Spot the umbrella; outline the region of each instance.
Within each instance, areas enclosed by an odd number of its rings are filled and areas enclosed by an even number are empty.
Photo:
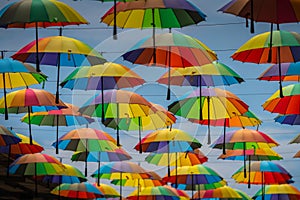
[[[224,180],[220,180],[222,181],[212,183],[210,184],[177,184],[177,187],[176,186],[176,184],[170,184],[174,187],[175,187],[179,189],[186,190],[191,190],[195,191],[208,190],[214,189],[225,186],[226,184],[227,186],[227,182]]]
[[[281,31],[276,31],[266,32],[255,36],[242,45],[231,57],[235,60],[243,62],[248,62],[261,64],[272,63],[278,64],[278,68],[280,96],[283,97],[282,90],[282,83],[281,79],[282,74],[281,63],[294,62],[300,61],[300,57],[295,54],[300,47],[300,34],[295,32]]]
[[[254,21],[259,22],[265,22],[278,24],[296,22],[300,22],[300,17],[298,13],[299,2],[290,0],[284,1],[278,0],[274,1],[266,0],[232,0],[224,6],[218,10],[223,12],[235,15],[246,19],[246,25],[248,28],[248,19],[251,18],[251,33],[254,33]],[[283,13],[291,13],[287,16]]]
[[[153,38],[147,37],[138,42],[138,43],[127,52],[123,56],[124,59],[131,62],[135,64],[141,64],[151,66],[155,65],[156,66],[164,67],[168,68],[167,83],[168,87],[167,100],[171,99],[170,98],[170,88],[171,68],[180,68],[194,66],[199,66],[210,63],[217,58],[216,54],[204,44],[196,38],[191,37],[187,35],[176,33],[166,33],[157,35]]]
[[[252,200],[252,199],[249,195],[242,191],[237,189],[233,189],[241,196],[242,196],[242,200]]]
[[[60,66],[72,66],[76,67],[83,64],[87,62],[92,65],[99,64],[107,61],[102,57],[103,56],[87,44],[83,42],[73,38],[61,36],[52,36],[48,37],[42,38],[37,41],[33,41],[22,48],[11,57],[14,59],[19,60],[23,62],[36,63],[36,48],[39,48],[39,52],[38,55],[40,64],[57,66],[56,96],[56,103],[59,99],[59,88],[60,70]]]
[[[3,76],[0,76],[0,88],[3,88],[4,94],[5,105],[7,104],[6,99],[6,93],[7,93],[6,89],[9,88],[11,89],[21,87],[27,87],[34,84],[40,84],[41,82],[45,82],[47,78],[47,76],[41,73],[37,72],[36,71],[31,65],[14,60],[10,58],[5,58],[0,60],[0,72]],[[8,117],[8,112],[6,108],[5,110],[5,118],[7,121]]]
[[[281,76],[280,78],[278,72],[279,64],[275,64],[271,66],[262,73],[257,79],[259,80],[274,81],[278,81],[281,77],[281,81],[295,81],[299,82],[300,80],[300,73],[299,68],[300,62],[295,62],[297,63],[281,63]]]
[[[274,118],[275,122],[277,122],[281,124],[297,125],[300,125],[300,114],[289,114],[287,115],[278,115]]]
[[[65,183],[78,183],[87,181],[87,180],[80,170],[75,167],[71,165],[65,164],[62,165],[66,168],[61,172],[60,172],[56,175],[47,175],[42,177],[42,181],[48,183],[54,183],[58,184]]]
[[[64,170],[64,167],[62,163],[61,163],[55,158],[47,154],[37,153],[33,153],[35,154],[27,154],[23,155],[10,164],[9,171],[10,174],[18,174],[24,176],[33,176],[52,175],[56,175]],[[36,178],[35,185],[35,195],[37,195],[37,180]]]
[[[155,37],[155,28],[179,28],[190,25],[196,24],[202,21],[204,21],[206,16],[203,12],[190,2],[186,0],[180,0],[175,3],[171,0],[161,0],[156,2],[141,1],[121,2],[115,3],[113,7],[108,10],[101,18],[101,22],[105,23],[110,26],[114,26],[114,36],[116,33],[116,26],[123,28],[153,28],[153,37]],[[155,45],[155,41],[153,44]]]
[[[280,185],[267,185],[265,188],[264,195],[265,199],[279,200],[281,199],[292,200],[296,200],[300,198],[300,192],[296,187],[289,184],[282,184]],[[262,200],[262,190],[260,190],[254,195],[253,199],[258,200]]]
[[[93,199],[97,198],[102,197],[104,196],[102,192],[97,188],[95,186],[88,182],[83,182],[81,183],[71,183],[73,184],[65,183],[61,184],[53,189],[51,192],[51,194],[57,195],[69,198],[84,199]]]
[[[289,142],[289,144],[300,143],[300,134],[299,134]]]
[[[106,184],[101,184],[99,185],[95,183],[93,185],[99,190],[101,191],[103,195],[103,199],[118,199],[120,198],[120,194],[116,191],[116,189],[111,186]]]
[[[7,28],[30,28],[35,27],[36,41],[38,43],[38,27],[42,27],[61,26],[73,25],[88,24],[88,22],[76,11],[65,3],[59,1],[47,0],[21,0],[19,1],[10,3],[0,10],[0,27]],[[35,49],[36,53],[34,57],[36,60],[36,71],[40,73],[39,46],[38,44]]]
[[[172,170],[170,176],[166,176],[162,178],[165,182],[169,182],[175,184],[179,184],[192,185],[192,196],[195,189],[195,186],[201,184],[208,184],[217,183],[223,180],[223,179],[219,174],[209,167],[199,164],[198,165],[190,166],[185,166],[176,168]],[[198,192],[200,188],[201,187],[198,187]]]
[[[187,193],[181,190],[176,189],[170,186],[164,185],[165,186],[148,187],[142,188],[140,192],[139,189],[137,189],[127,196],[127,199],[132,200],[138,200],[157,199],[161,199],[180,200],[186,200],[190,199],[190,198]]]
[[[295,158],[300,158],[300,151],[299,151],[292,157]]]
[[[277,113],[286,115],[289,114],[300,114],[300,103],[299,105],[300,97],[300,84],[293,84],[282,88],[282,95],[284,96],[280,96],[280,90],[277,91],[265,101],[262,107],[266,110],[273,113]]]
[[[187,93],[174,102],[168,106],[168,110],[177,115],[190,119],[208,120],[208,144],[212,143],[211,142],[210,133],[210,119],[222,119],[236,116],[237,115],[241,115],[248,111],[248,105],[245,103],[235,95],[228,91],[217,88],[204,88],[200,94],[200,90],[195,90]]]
[[[78,126],[88,124],[93,122],[95,121],[91,117],[82,115],[78,112],[79,108],[78,107],[71,104],[66,103],[67,107],[68,108],[63,108],[59,110],[52,110],[45,112],[36,112],[32,114],[29,116],[28,114],[22,117],[21,121],[27,123],[31,122],[31,124],[35,124],[41,126],[56,126],[56,141],[58,141],[58,127],[61,126]],[[58,146],[56,146],[56,154],[58,154]]]
[[[41,106],[50,106],[47,108],[52,109],[63,108],[68,107],[61,101],[60,100],[57,104],[55,101],[55,96],[49,92],[45,90],[35,89],[31,89],[27,88],[27,89],[18,90],[10,93],[6,96],[7,105],[5,105],[4,98],[0,98],[0,108],[2,108],[0,112],[3,113],[3,108],[8,108],[8,112],[12,112],[16,113],[27,112],[30,119],[30,113],[32,112],[32,107]],[[29,119],[28,125],[29,123],[29,130],[30,144],[32,144],[31,125],[31,123]],[[24,110],[21,110],[17,108],[24,108]],[[10,110],[10,108],[15,109],[17,110]]]
[[[225,186],[210,190],[202,190],[198,192],[195,193],[193,197],[194,200],[207,199],[212,199],[210,198],[221,200],[237,200],[241,199],[242,200],[242,196],[236,191],[232,188],[228,186]]]
[[[134,118],[123,118],[118,120],[114,118],[110,118],[106,119],[103,123],[105,126],[110,127],[116,129],[131,131],[134,130],[138,130],[139,132],[139,144],[141,144],[141,131],[150,130],[156,130],[162,128],[172,127],[172,124],[174,124],[176,120],[176,118],[172,113],[168,111],[160,105],[151,103],[153,108],[154,109],[151,109],[148,115]],[[141,147],[139,153],[142,153]]]
[[[84,114],[94,117],[109,118],[116,118],[118,122],[118,120],[124,118],[128,119],[129,118],[136,118],[149,115],[150,113],[155,111],[151,103],[149,102],[143,97],[136,93],[128,91],[116,90],[112,90],[108,91],[105,91],[103,95],[102,94],[96,95],[88,100],[78,111]],[[120,146],[119,132],[119,128],[117,126],[117,145]]]
[[[5,127],[1,125],[0,126],[0,147],[9,145],[16,144],[20,142],[21,142],[21,140],[13,131],[8,129]]]
[[[119,179],[117,180],[130,179],[138,179],[149,178],[152,176],[148,172],[138,165],[132,162],[124,161],[120,162],[111,162],[101,166],[99,170],[98,168],[92,175],[92,177],[98,177],[112,180]],[[120,184],[120,198],[121,200],[122,192],[122,184]]]
[[[72,155],[71,160],[74,161],[96,162],[98,163],[98,168],[99,170],[101,165],[100,161],[105,162],[121,161],[128,160],[132,159],[132,158],[126,151],[121,148],[116,148],[118,149],[110,150],[98,151],[97,153],[96,151],[90,152],[76,152]],[[99,186],[100,182],[100,178],[98,175],[97,179],[97,183]]]
[[[248,184],[248,188],[251,184],[261,184],[263,193],[265,190],[265,185],[274,184],[282,184],[294,182],[291,179],[292,177],[282,166],[278,164],[271,161],[257,161],[259,162],[254,162],[249,166],[242,167],[232,175],[232,178],[238,183]],[[249,175],[248,177],[244,177],[243,172],[244,168],[249,168]]]
[[[53,143],[52,146],[58,147],[60,149],[72,151],[82,151],[87,153],[90,151],[106,151],[113,150],[117,149],[116,142],[114,138],[113,138],[107,133],[103,131],[95,129],[89,128],[82,128],[80,129],[76,129],[69,132],[59,138],[58,141]],[[87,160],[85,160],[85,176],[87,176]]]

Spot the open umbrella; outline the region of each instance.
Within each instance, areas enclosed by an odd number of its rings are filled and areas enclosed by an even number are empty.
[[[245,43],[237,50],[234,53],[231,57],[235,60],[243,62],[248,62],[261,64],[272,63],[278,64],[278,69],[280,96],[281,97],[283,96],[282,91],[282,77],[281,79],[282,74],[281,63],[295,62],[300,61],[300,57],[295,53],[300,47],[300,34],[295,32],[283,31],[275,31],[267,32],[257,35],[253,37]]]
[[[11,3],[2,8],[0,12],[0,27],[7,28],[30,28],[35,27],[36,42],[38,43],[38,27],[42,27],[61,26],[73,25],[88,24],[88,22],[76,11],[65,3],[59,1],[49,0],[19,0],[21,1]],[[38,44],[36,47],[35,61],[36,65],[36,71],[40,73],[39,46]]]
[[[289,144],[300,143],[300,134],[299,134],[289,142]]]
[[[26,154],[22,156],[17,159],[11,164],[10,163],[9,172],[11,174],[16,174],[24,176],[35,176],[52,175],[56,175],[64,170],[64,167],[62,163],[61,163],[55,158],[47,154],[37,153],[33,153],[35,154]],[[37,179],[35,179],[35,195],[37,195]]]
[[[118,120],[124,118],[128,119],[129,118],[136,118],[149,115],[150,113],[155,111],[151,103],[146,100],[145,98],[138,94],[133,92],[120,90],[112,90],[108,91],[105,91],[103,95],[101,94],[97,94],[93,97],[88,100],[79,110],[82,114],[88,115],[93,117],[110,118],[116,118],[118,125]],[[117,126],[117,145],[120,146],[119,129]]]
[[[243,198],[239,193],[232,188],[228,186],[224,186],[215,189],[209,190],[202,190],[198,192],[195,193],[193,197],[194,200],[206,199],[210,199],[227,200],[242,200]]]
[[[35,124],[41,126],[56,126],[56,141],[58,141],[58,136],[59,138],[58,131],[59,133],[58,128],[60,126],[78,126],[88,124],[93,122],[95,121],[91,117],[82,115],[78,112],[79,108],[78,107],[71,104],[66,103],[67,107],[68,108],[64,108],[57,110],[52,110],[45,112],[36,112],[32,114],[29,116],[28,114],[22,117],[21,121],[27,123],[31,122],[31,124]],[[56,146],[56,154],[58,154],[58,146]]]
[[[217,88],[203,88],[201,94],[198,89],[187,93],[174,102],[168,106],[168,110],[177,115],[190,119],[208,120],[208,144],[212,143],[211,142],[210,131],[210,119],[222,119],[236,116],[237,115],[241,115],[248,111],[248,105],[235,95],[228,91]]]
[[[266,100],[262,106],[264,109],[272,113],[277,113],[286,115],[289,114],[300,114],[300,85],[299,83],[297,84],[293,84],[282,88],[282,97],[280,94],[280,90],[277,91]]]
[[[10,130],[5,127],[1,125],[0,126],[0,146],[2,146],[0,147],[14,144],[18,144],[17,143],[21,142],[21,138],[20,138],[16,135],[14,131]]]
[[[288,184],[283,184],[279,185],[267,185],[265,188],[264,194],[262,191],[261,188],[253,197],[253,199],[257,200],[261,200],[263,199],[262,197],[263,193],[265,198],[266,199],[278,200],[282,199],[291,200],[296,200],[300,198],[300,191],[295,186]]]
[[[101,191],[103,195],[103,199],[111,199],[109,200],[115,199],[119,199],[121,195],[116,191],[116,189],[111,186],[106,184],[101,184],[99,185],[95,183],[93,185],[99,190]]]
[[[0,72],[3,76],[0,76],[0,88],[3,88],[4,94],[5,105],[7,104],[6,99],[7,88],[13,89],[14,88],[23,87],[27,87],[34,84],[40,84],[42,81],[43,83],[47,80],[47,76],[41,73],[37,72],[36,72],[35,68],[28,64],[19,62],[20,61],[13,60],[10,58],[5,58],[0,60]],[[8,112],[6,107],[5,109],[5,118],[7,121],[8,117]]]
[[[185,0],[180,0],[175,3],[171,0],[161,0],[153,2],[143,1],[119,2],[107,11],[101,18],[101,22],[105,23],[110,26],[114,26],[114,33],[116,33],[116,26],[123,28],[153,28],[153,37],[155,37],[155,28],[180,28],[185,26],[197,24],[200,22],[205,20],[206,15],[202,11],[189,1]],[[155,41],[153,44],[155,45]]]
[[[139,189],[137,189],[127,196],[127,199],[132,200],[138,200],[157,199],[161,199],[180,200],[186,200],[190,199],[190,198],[187,193],[181,190],[176,189],[170,186],[164,185],[165,186],[148,187],[142,188],[140,192]]]
[[[68,183],[64,183],[59,185],[52,190],[51,193],[52,194],[58,195],[63,197],[79,199],[92,199],[99,198],[104,196],[102,192],[92,184],[88,182],[84,182],[80,183],[71,183],[73,184]]]
[[[102,55],[95,50],[87,44],[83,42],[73,38],[62,36],[52,36],[48,37],[42,38],[37,41],[33,41],[22,48],[11,57],[14,59],[19,60],[23,62],[36,63],[36,48],[39,48],[39,54],[38,52],[39,60],[40,64],[57,66],[56,96],[56,102],[58,102],[59,98],[60,66],[71,66],[76,67],[83,64],[92,64],[90,65],[100,64],[106,61],[102,56]]]
[[[148,66],[156,66],[168,68],[167,78],[168,91],[167,96],[167,100],[171,99],[170,98],[170,88],[171,68],[181,68],[195,66],[199,66],[210,63],[218,58],[217,57],[216,54],[204,44],[196,38],[191,37],[187,35],[176,33],[165,33],[154,36],[154,38],[148,37],[145,38],[140,41],[126,53],[122,55],[124,59],[131,62],[135,64],[142,64]]]
[[[150,130],[156,130],[161,128],[165,128],[172,127],[172,124],[174,124],[176,120],[176,118],[172,113],[168,111],[160,105],[151,103],[153,108],[154,109],[151,109],[148,115],[132,118],[124,118],[120,119],[110,118],[105,119],[103,123],[105,126],[110,127],[115,129],[131,131],[136,130],[140,131],[139,132],[139,144],[141,144],[141,131]],[[142,152],[141,147],[139,151],[141,154]]]
[[[293,114],[281,115],[282,114],[278,115],[274,118],[275,122],[277,122],[281,124],[297,125],[300,125],[300,114]]]
[[[27,112],[30,119],[30,113],[33,112],[32,107],[47,106],[49,106],[47,108],[51,110],[61,108],[63,108],[68,107],[61,101],[60,100],[57,104],[55,101],[55,96],[49,92],[45,90],[37,89],[31,89],[27,88],[27,89],[18,90],[7,94],[6,99],[7,103],[5,106],[5,102],[4,98],[0,98],[0,112],[3,113],[5,112],[4,109],[7,108],[9,113],[18,113]],[[29,126],[29,130],[30,144],[32,144],[31,126],[31,122],[30,121],[28,122]],[[19,108],[24,108],[23,110],[17,109]]]

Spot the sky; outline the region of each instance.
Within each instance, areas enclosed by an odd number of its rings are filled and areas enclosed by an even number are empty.
[[[278,89],[278,82],[259,81],[255,79],[270,65],[261,65],[234,61],[230,56],[245,42],[255,35],[269,31],[271,25],[267,23],[255,23],[255,33],[251,34],[249,28],[245,28],[245,19],[216,11],[230,1],[216,0],[192,0],[207,16],[207,20],[196,25],[171,30],[173,31],[186,34],[198,39],[217,53],[219,61],[229,66],[246,81],[236,85],[220,87],[235,94],[249,105],[250,110],[254,112],[264,123],[258,129],[267,134],[281,144],[273,149],[283,156],[284,160],[276,162],[284,167],[292,174],[295,186],[300,188],[300,173],[297,169],[297,160],[291,157],[300,149],[298,144],[288,144],[299,132],[299,127],[279,124],[272,119],[277,115],[263,110],[261,104]],[[172,86],[172,97],[170,101],[165,100],[166,86],[154,82],[167,70],[159,67],[147,67],[139,65],[135,65],[123,60],[120,56],[127,51],[141,39],[152,34],[152,30],[148,29],[143,30],[137,29],[118,29],[118,40],[112,40],[112,28],[100,22],[101,16],[114,4],[110,2],[102,3],[98,1],[88,0],[75,1],[71,0],[61,0],[78,11],[90,23],[89,25],[69,26],[63,28],[63,36],[72,37],[87,43],[101,53],[109,61],[120,63],[130,68],[145,79],[147,83],[131,90],[143,96],[148,100],[154,103],[158,103],[166,107],[182,95],[195,88]],[[196,137],[204,146],[200,149],[208,156],[209,161],[205,164],[213,169],[228,181],[229,186],[240,189],[252,196],[260,187],[254,186],[250,189],[245,185],[235,183],[231,176],[236,170],[242,166],[241,162],[217,160],[222,151],[211,149],[207,144],[207,127],[193,124],[178,116],[177,123],[172,127],[181,129]],[[34,29],[0,29],[1,46],[0,50],[7,51],[4,56],[9,57],[19,49],[35,39]],[[55,140],[55,127],[40,127],[33,125],[33,138],[45,147],[45,152],[62,159],[63,163],[71,163],[68,157],[72,154],[63,151],[57,156],[54,149],[51,145]],[[144,161],[145,155],[139,155],[132,147],[138,142],[137,132],[129,132],[121,131],[121,143],[126,151],[130,153],[141,166],[147,169],[155,169],[163,177],[166,173],[166,169],[149,164]],[[67,89],[60,89],[61,99],[66,102],[81,106],[94,92],[71,91]],[[19,121],[22,115],[10,115],[10,121],[4,121],[4,115],[0,115],[1,124],[12,128],[17,132],[28,135],[28,125]],[[54,66],[41,66],[42,72],[49,76],[45,89],[55,94],[56,70]],[[58,35],[58,28],[39,29],[40,38]],[[299,24],[292,23],[279,26],[282,30],[299,32]],[[212,141],[218,138],[223,131],[223,127],[212,127]],[[89,126],[101,129],[115,136],[115,131],[103,126],[98,122]],[[62,67],[61,81],[75,68],[69,67]],[[75,128],[82,127],[60,127],[60,136]],[[89,164],[89,174],[93,173],[98,167],[93,164]],[[0,4],[0,8],[13,1],[2,0]],[[84,163],[72,163],[82,169]],[[169,31],[167,30],[156,30],[157,34]],[[125,188],[126,192],[130,192],[133,188]],[[284,81],[283,86],[293,83]],[[146,131],[142,133],[143,137],[150,132]],[[40,86],[33,86],[40,89]],[[254,129],[257,127],[248,127]],[[236,129],[228,129],[228,131]]]

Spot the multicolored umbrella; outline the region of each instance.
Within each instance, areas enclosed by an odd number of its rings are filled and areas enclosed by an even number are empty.
[[[206,15],[192,3],[186,0],[181,0],[175,3],[169,0],[160,0],[157,2],[133,1],[129,2],[119,2],[111,8],[101,17],[101,21],[109,25],[110,26],[114,26],[114,35],[116,35],[116,26],[123,28],[153,28],[153,38],[155,35],[155,28],[179,28],[190,25],[197,24],[200,22],[205,20]]]
[[[231,200],[242,200],[243,198],[239,193],[232,188],[228,186],[224,186],[215,189],[209,190],[202,190],[197,192],[193,195],[193,199],[195,200],[206,199],[213,199],[224,200],[222,199]]]
[[[116,191],[116,189],[111,186],[106,184],[101,184],[99,185],[95,183],[93,185],[99,190],[101,191],[103,195],[103,199],[110,199],[110,200],[114,199],[118,199],[122,196]],[[100,199],[102,199],[101,197]]]
[[[131,62],[135,64],[142,64],[148,66],[157,66],[164,67],[168,68],[168,73],[167,79],[168,87],[167,100],[171,99],[170,98],[170,80],[171,68],[180,68],[194,66],[198,66],[210,63],[217,58],[216,54],[204,44],[196,38],[191,37],[187,35],[176,33],[163,33],[165,34],[160,34],[154,37],[147,37],[138,42],[135,46],[130,49],[127,53],[123,54],[124,59]]]
[[[205,190],[209,190],[214,189],[228,185],[227,184],[227,183],[223,178],[223,180],[209,184],[175,184],[173,183],[171,184],[172,186],[182,190],[198,191]]]
[[[69,198],[82,199],[91,199],[100,198],[104,196],[104,195],[100,190],[90,183],[88,182],[84,182],[80,183],[71,183],[73,184],[65,183],[61,184],[53,189],[51,192],[51,194],[53,194]]]
[[[289,114],[287,115],[279,115],[274,118],[275,122],[277,122],[281,124],[297,125],[300,125],[300,114]]]
[[[258,80],[275,81],[279,81],[281,77],[281,81],[294,81],[299,82],[300,80],[300,69],[299,71],[300,62],[295,62],[297,63],[282,63],[281,66],[281,76],[280,78],[278,72],[279,64],[275,64],[271,66],[266,70],[257,78]]]
[[[10,165],[9,169],[9,173],[12,174],[17,174],[25,176],[35,176],[50,175],[56,175],[64,170],[65,168],[62,163],[61,163],[55,158],[47,154],[37,153],[33,153],[35,154],[26,154],[22,156],[17,159]],[[35,195],[37,195],[37,179],[35,179]]]
[[[267,185],[264,192],[260,189],[253,197],[253,199],[258,200],[262,200],[264,195],[264,199],[280,200],[281,199],[292,200],[296,200],[300,198],[300,192],[295,186],[288,184],[283,184],[279,185]]]
[[[176,118],[172,113],[168,111],[160,105],[151,103],[153,108],[154,109],[151,109],[148,115],[134,118],[124,118],[120,119],[110,118],[104,119],[106,120],[102,123],[107,127],[108,127],[121,130],[125,130],[129,131],[138,130],[139,132],[139,144],[141,144],[141,131],[150,130],[156,130],[161,128],[165,128],[172,127],[172,124],[174,124],[176,120]],[[141,154],[142,152],[141,147],[139,151]]]
[[[76,11],[65,3],[55,0],[22,0],[17,2],[13,2],[5,6],[0,12],[0,27],[7,28],[30,28],[35,27],[36,41],[38,44],[38,27],[62,26],[73,25],[88,24],[88,22]],[[39,59],[39,44],[36,47],[36,68],[37,72],[40,72]]]
[[[16,135],[14,131],[10,130],[5,127],[1,125],[0,126],[0,147],[10,145],[16,144],[20,142],[21,142],[21,138],[20,138]]]
[[[71,66],[76,67],[85,63],[93,65],[104,63],[106,60],[102,57],[103,56],[87,44],[83,42],[73,38],[61,36],[52,36],[48,37],[42,38],[37,41],[33,41],[22,48],[11,57],[14,59],[19,60],[23,62],[36,63],[36,48],[40,49],[38,55],[40,64],[57,66],[56,97],[56,103],[59,97],[58,94],[60,74],[60,66]]]
[[[264,109],[272,113],[277,113],[285,115],[292,114],[300,114],[300,85],[299,83],[297,84],[289,85],[285,87],[282,88],[282,97],[280,94],[280,90],[277,91],[266,100],[262,106]]]
[[[7,93],[6,89],[9,88],[11,89],[21,87],[27,87],[34,84],[39,84],[43,82],[43,83],[47,80],[47,76],[41,73],[37,72],[36,71],[31,65],[14,60],[10,58],[5,58],[0,60],[0,72],[3,76],[0,76],[0,88],[3,88],[4,94],[4,98],[5,104],[7,104],[6,99],[6,93]],[[8,112],[6,108],[5,110],[5,120],[9,119],[8,118]]]
[[[241,196],[242,196],[242,200],[253,200],[248,194],[240,190],[236,189],[233,189]]]
[[[208,120],[208,144],[212,143],[211,142],[210,131],[210,119],[221,119],[233,117],[237,115],[241,115],[248,111],[248,105],[235,95],[228,91],[217,88],[205,88],[200,92],[198,89],[187,93],[174,102],[168,106],[168,110],[176,115],[184,117],[190,119]]]
[[[95,121],[95,120],[88,116],[83,115],[78,112],[79,108],[78,107],[71,104],[66,103],[67,107],[68,108],[64,108],[57,110],[51,110],[47,112],[36,112],[30,115],[26,114],[28,115],[23,116],[21,120],[22,122],[34,124],[40,126],[56,126],[56,139],[57,143],[55,144],[58,144],[58,139],[59,135],[58,134],[58,130],[59,126],[79,126],[87,124],[89,124]],[[56,154],[58,154],[58,146],[56,146]]]
[[[273,31],[260,34],[255,36],[242,45],[231,57],[235,60],[238,60],[242,62],[248,62],[261,64],[266,63],[273,63],[278,64],[278,68],[280,96],[283,97],[282,90],[282,82],[281,78],[282,74],[281,63],[294,62],[300,61],[300,56],[297,56],[295,52],[300,48],[300,34],[295,32],[281,31]]]
[[[146,116],[155,111],[151,103],[146,100],[145,98],[138,94],[133,92],[122,90],[112,90],[108,91],[105,91],[103,95],[102,94],[96,95],[88,100],[79,110],[82,114],[88,115],[93,117],[110,118],[116,118],[118,123],[118,119],[126,118],[124,119],[132,118],[136,118]],[[117,126],[117,145],[120,146],[119,132],[119,128]]]
[[[57,104],[55,101],[55,96],[49,92],[45,90],[35,89],[31,89],[27,88],[27,89],[18,90],[7,94],[6,99],[7,104],[5,104],[5,102],[4,98],[0,98],[0,113],[5,113],[4,109],[8,108],[8,112],[11,113],[18,113],[27,112],[29,117],[30,117],[30,113],[32,112],[32,107],[43,106],[49,106],[48,109],[55,109],[68,107],[61,101],[60,100]],[[31,122],[30,121],[28,122],[29,126],[29,130],[30,144],[32,144],[31,126]],[[21,110],[17,108],[24,108],[24,110]]]
[[[180,200],[189,200],[190,198],[187,193],[181,190],[176,189],[170,186],[164,185],[165,186],[148,187],[142,188],[140,192],[139,189],[137,189],[127,196],[127,199],[132,200],[138,200],[157,199],[161,199]]]

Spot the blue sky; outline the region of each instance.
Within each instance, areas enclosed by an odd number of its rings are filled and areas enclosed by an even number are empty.
[[[171,30],[175,32],[180,32],[196,38],[200,40],[217,53],[219,61],[226,64],[237,72],[245,81],[244,83],[222,88],[233,92],[249,105],[251,109],[263,122],[259,130],[269,135],[280,143],[280,147],[273,149],[283,156],[285,160],[277,162],[288,170],[293,176],[295,181],[294,185],[300,187],[300,173],[297,169],[298,160],[291,157],[300,149],[298,144],[290,145],[286,144],[299,133],[299,127],[275,123],[273,119],[276,115],[263,110],[261,106],[268,97],[278,89],[278,83],[255,80],[269,65],[262,65],[233,61],[230,57],[234,51],[254,35],[269,31],[270,25],[266,23],[255,23],[255,34],[250,34],[250,30],[245,27],[245,19],[216,11],[229,1],[220,0],[192,0],[207,16],[206,22],[202,22],[197,25]],[[120,55],[128,50],[140,39],[148,35],[152,34],[152,30],[118,29],[118,40],[112,40],[112,29],[100,23],[100,17],[111,7],[112,3],[102,3],[97,1],[87,0],[76,1],[70,0],[62,0],[75,9],[91,23],[89,25],[71,26],[63,28],[63,35],[81,40],[100,51],[107,60],[124,64],[143,77],[148,82],[140,87],[135,88],[132,90],[142,95],[150,101],[166,106],[174,101],[177,97],[194,88],[171,87],[173,94],[171,101],[165,101],[166,87],[155,82],[167,69],[156,67],[156,68],[134,65],[123,60]],[[221,154],[221,150],[213,150],[206,145],[206,139],[207,128],[203,126],[198,126],[178,117],[178,122],[174,127],[182,129],[193,135],[204,145],[201,150],[210,157],[206,165],[220,173],[228,182],[230,186],[241,189],[252,196],[259,187],[254,187],[249,190],[246,185],[235,184],[230,177],[243,164],[239,162],[227,161],[217,161],[217,156]],[[6,57],[10,56],[17,50],[35,39],[34,29],[0,29],[1,45],[1,50],[8,50]],[[148,164],[144,162],[144,156],[140,156],[132,148],[137,142],[137,132],[122,132],[121,142],[126,150],[144,167],[150,169],[156,168],[163,177],[167,173],[165,169]],[[49,127],[45,128],[32,125],[34,139],[45,146],[47,153],[54,154],[54,149],[50,145],[55,139],[55,128]],[[11,115],[9,121],[5,121],[4,116],[0,115],[1,124],[12,127],[18,132],[28,135],[28,126],[18,121],[23,115]],[[61,89],[61,99],[80,106],[85,102],[82,92]],[[50,77],[45,88],[55,94],[56,71],[54,66],[42,66],[42,71]],[[58,35],[58,28],[39,29],[40,37]],[[299,32],[299,24],[286,24],[280,26],[282,30]],[[62,67],[61,81],[74,69],[70,67]],[[212,128],[213,141],[222,133],[223,128]],[[114,131],[96,123],[91,126],[102,129],[114,135]],[[60,136],[76,127],[63,127],[60,130]],[[64,163],[71,163],[68,159],[69,154],[65,152],[62,155]],[[13,1],[0,1],[1,8]],[[89,174],[96,170],[96,165],[90,165]],[[83,162],[74,164],[80,168],[83,166]],[[157,30],[157,33],[165,32],[169,30]],[[282,83],[285,85],[293,83]],[[127,188],[128,192],[132,190]],[[145,132],[144,135],[150,132]]]

